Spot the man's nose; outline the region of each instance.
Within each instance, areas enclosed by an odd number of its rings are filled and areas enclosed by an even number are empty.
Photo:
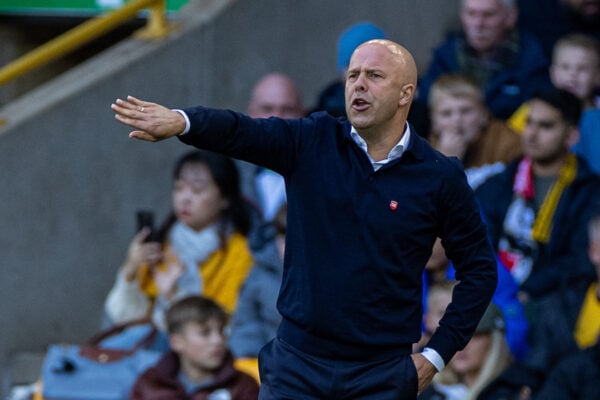
[[[366,90],[366,82],[365,75],[363,74],[359,74],[355,82],[354,83],[354,90],[357,91],[362,91]]]

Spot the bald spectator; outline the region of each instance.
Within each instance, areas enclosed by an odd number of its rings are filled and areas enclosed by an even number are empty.
[[[305,112],[300,92],[292,79],[287,75],[277,72],[273,72],[265,75],[257,81],[252,91],[247,107],[247,114],[254,118],[267,118],[271,117],[288,118],[300,118],[304,116]],[[260,168],[246,162],[238,161],[238,165],[241,171],[242,179],[242,190],[247,196],[256,201],[262,212],[263,218],[267,221],[271,221],[277,211],[286,200],[284,182],[282,177],[271,170]]]
[[[304,109],[300,93],[292,79],[283,73],[273,72],[265,75],[256,83],[252,91],[246,113],[254,118],[267,118],[273,116],[284,118],[296,118],[304,116]]]

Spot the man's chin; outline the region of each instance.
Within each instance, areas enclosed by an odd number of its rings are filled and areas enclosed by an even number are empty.
[[[370,127],[371,123],[370,119],[359,116],[354,115],[349,115],[349,120],[353,127],[358,130],[363,129]]]

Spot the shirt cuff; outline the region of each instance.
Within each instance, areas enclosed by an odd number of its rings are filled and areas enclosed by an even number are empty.
[[[178,136],[181,136],[186,134],[189,132],[191,124],[190,123],[189,117],[187,115],[183,110],[179,109],[173,109],[172,111],[178,112],[180,114],[184,117],[186,126],[185,127],[184,131],[178,134]]]
[[[431,348],[427,347],[425,347],[422,351],[421,353],[428,361],[432,363],[439,373],[445,366],[445,363],[443,359],[439,354],[438,352]]]

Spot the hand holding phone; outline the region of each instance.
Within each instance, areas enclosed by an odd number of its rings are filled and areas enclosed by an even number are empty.
[[[137,232],[141,231],[144,228],[148,228],[150,231],[149,235],[145,238],[144,242],[157,242],[159,241],[157,232],[154,227],[154,215],[152,211],[148,210],[140,210],[136,212],[137,222]]]

